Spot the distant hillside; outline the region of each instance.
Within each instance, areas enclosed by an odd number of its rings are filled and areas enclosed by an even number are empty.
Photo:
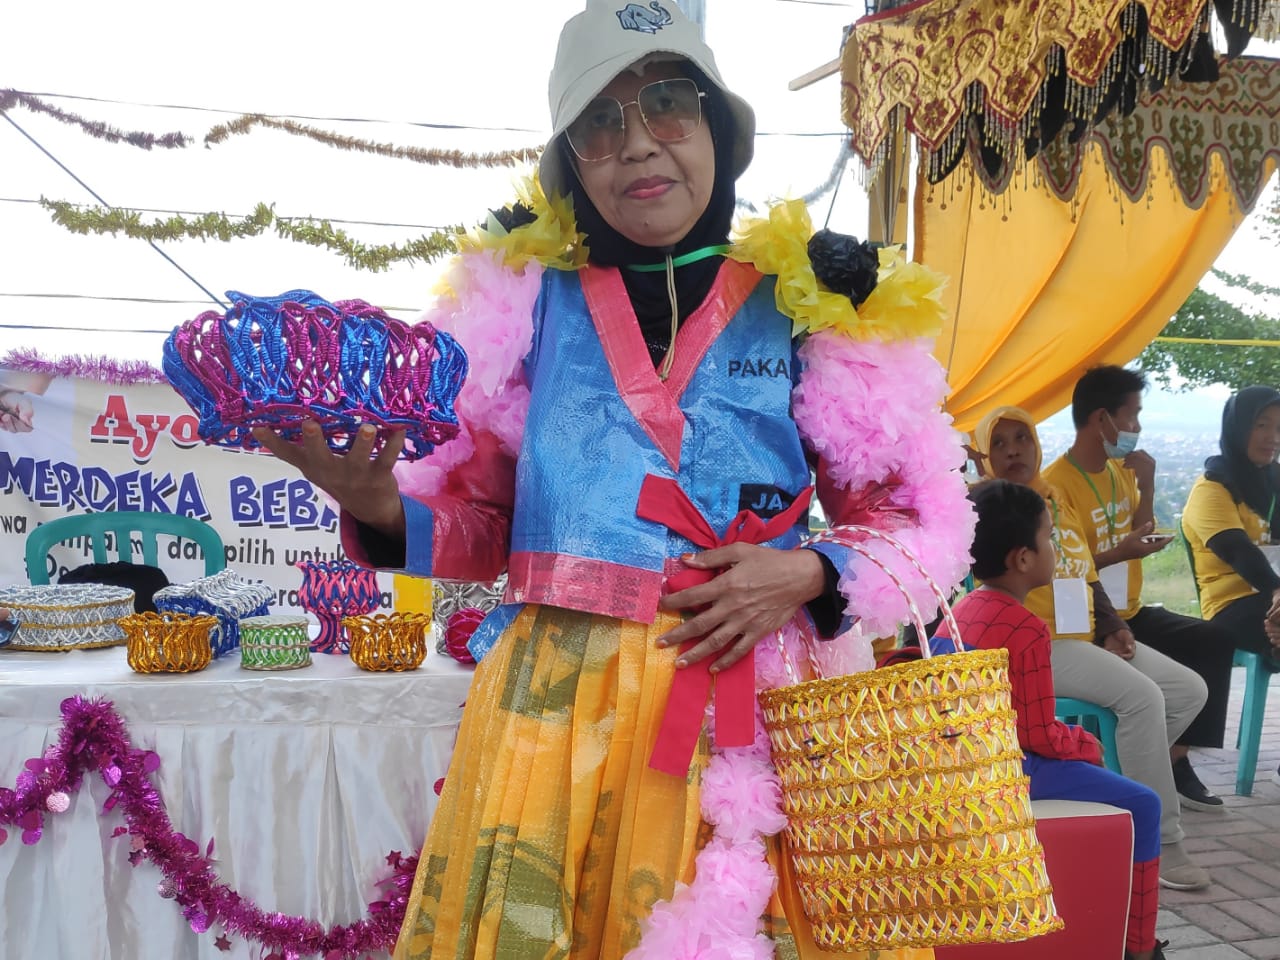
[[[1145,395],[1141,419],[1145,433],[1191,436],[1207,433],[1212,435],[1215,443],[1219,432],[1222,408],[1231,391],[1224,387],[1203,388],[1179,393],[1152,388]],[[1041,431],[1070,435],[1073,431],[1070,409],[1066,408],[1042,423]]]

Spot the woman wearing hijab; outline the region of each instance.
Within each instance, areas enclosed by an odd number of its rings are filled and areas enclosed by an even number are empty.
[[[467,241],[432,322],[454,334],[468,352],[471,373],[458,399],[460,436],[408,471],[394,470],[400,436],[371,457],[374,431],[367,427],[346,455],[332,453],[314,428],[293,445],[264,430],[258,439],[340,503],[344,548],[359,562],[428,576],[483,581],[508,573],[505,602],[481,624],[469,646],[479,660],[448,775],[424,846],[395,957],[636,959],[682,956],[819,957],[786,857],[780,855],[780,788],[754,708],[755,689],[787,682],[773,638],[806,629],[828,637],[853,616],[874,632],[890,632],[907,607],[884,576],[839,543],[806,541],[811,472],[830,523],[890,526],[946,587],[962,577],[973,519],[965,504],[959,439],[938,407],[946,384],[918,329],[853,337],[830,327],[833,315],[864,321],[877,309],[874,289],[854,300],[818,286],[802,240],[727,244],[737,179],[751,159],[755,116],[725,85],[696,27],[672,4],[590,3],[563,28],[550,84],[553,133],[526,205],[501,212]],[[905,298],[926,302],[936,283],[912,265],[881,256],[881,283]],[[715,736],[702,728],[714,677]],[[779,309],[795,289],[810,291],[790,313]],[[880,957],[929,958],[930,950],[908,950]],[[900,399],[902,381],[917,385],[911,399]]]
[[[1280,662],[1280,583],[1271,554],[1280,542],[1280,513],[1275,507],[1280,486],[1280,467],[1275,463],[1280,447],[1280,392],[1270,387],[1250,386],[1231,396],[1224,406],[1219,454],[1205,460],[1205,473],[1192,485],[1181,523],[1191,551],[1202,615],[1232,639],[1235,648],[1256,652]],[[1228,689],[1215,692],[1225,717]]]
[[[1030,486],[1045,498],[1053,525],[1053,540],[1057,557],[1053,583],[1030,591],[1024,604],[1048,625],[1053,636],[1052,665],[1057,694],[1101,705],[1115,712],[1117,719],[1116,744],[1120,766],[1126,776],[1154,790],[1161,799],[1161,844],[1159,883],[1173,889],[1199,889],[1211,882],[1208,872],[1193,862],[1185,851],[1172,763],[1186,756],[1187,748],[1176,744],[1200,713],[1206,698],[1206,684],[1195,671],[1136,641],[1101,586],[1082,525],[1070,507],[1041,476],[1042,454],[1034,421],[1023,409],[1006,405],[989,412],[975,429],[975,445],[992,476]]]
[[[1234,638],[1234,647],[1276,657],[1280,638],[1273,625],[1280,620],[1280,580],[1267,553],[1280,541],[1280,512],[1276,508],[1280,484],[1280,467],[1275,463],[1280,447],[1280,392],[1270,387],[1250,386],[1231,396],[1224,407],[1219,454],[1205,460],[1205,473],[1193,483],[1182,519],[1183,529],[1191,548],[1202,615]]]

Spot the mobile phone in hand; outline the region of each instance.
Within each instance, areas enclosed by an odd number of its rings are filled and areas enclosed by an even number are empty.
[[[1173,539],[1173,534],[1149,534],[1141,537],[1141,542],[1149,544],[1169,542]]]

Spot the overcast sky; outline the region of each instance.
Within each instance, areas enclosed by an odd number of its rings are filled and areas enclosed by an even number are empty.
[[[16,107],[10,117],[106,202],[125,208],[246,216],[258,202],[274,203],[277,214],[363,221],[338,225],[366,244],[405,242],[444,225],[472,222],[512,197],[510,169],[461,171],[333,149],[304,138],[260,128],[207,149],[201,141],[210,127],[252,112],[300,118],[316,127],[377,142],[479,151],[538,145],[548,132],[546,82],[560,26],[582,0],[328,3],[225,0],[217,4],[72,0],[8,4],[0,44],[0,85],[39,94],[61,109],[126,130],[181,131],[197,141],[185,150],[150,150],[103,142],[44,115]],[[92,203],[92,196],[47,156],[0,117],[0,324],[32,324],[43,331],[0,326],[0,357],[13,347],[33,347],[50,356],[81,352],[157,362],[164,332],[215,304],[143,241],[70,235],[32,201],[42,198]],[[708,37],[728,84],[754,105],[759,120],[755,162],[740,183],[740,194],[758,202],[771,196],[802,195],[826,180],[840,147],[839,86],[834,76],[794,94],[786,82],[837,56],[842,27],[864,13],[864,4],[786,0],[706,0]],[[208,290],[273,295],[301,286],[332,300],[358,297],[411,316],[428,304],[436,269],[418,264],[376,274],[347,268],[337,254],[268,237],[247,240],[167,243],[162,248]],[[845,176],[832,213],[832,227],[865,236],[867,203],[855,177]],[[1274,261],[1275,246],[1253,242],[1248,226],[1229,254],[1233,269]],[[498,129],[432,130],[415,122]],[[831,209],[829,196],[813,207],[819,224]],[[180,302],[155,304],[89,298],[133,298]]]

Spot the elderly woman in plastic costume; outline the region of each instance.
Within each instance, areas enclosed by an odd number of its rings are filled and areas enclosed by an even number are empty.
[[[501,211],[468,237],[430,322],[454,334],[469,352],[471,374],[457,401],[462,433],[422,462],[395,466],[399,436],[373,456],[373,429],[366,426],[346,455],[331,453],[313,424],[294,445],[262,430],[258,438],[339,502],[346,551],[368,565],[467,581],[509,576],[505,600],[479,627],[470,645],[479,660],[450,768],[422,855],[395,957],[572,958],[819,957],[782,844],[781,791],[755,705],[755,690],[788,683],[779,638],[803,661],[801,635],[844,638],[814,645],[831,670],[871,667],[868,636],[890,634],[907,613],[906,600],[880,568],[844,545],[807,536],[812,482],[831,522],[890,529],[944,586],[962,577],[973,523],[959,472],[962,446],[940,407],[946,383],[929,350],[940,321],[939,278],[894,252],[838,244],[820,284],[807,248],[812,230],[802,203],[782,204],[729,244],[736,180],[753,156],[754,114],[724,83],[698,31],[672,3],[638,29],[614,2],[593,2],[564,26],[549,87],[554,133],[523,203]],[[924,579],[887,546],[882,556],[921,601],[932,602]]]

